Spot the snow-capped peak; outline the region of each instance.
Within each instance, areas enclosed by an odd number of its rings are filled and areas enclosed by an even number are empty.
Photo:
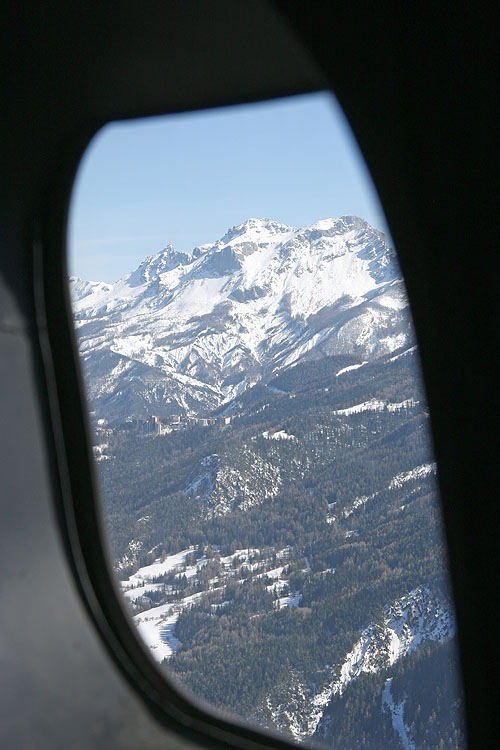
[[[149,256],[142,262],[138,268],[126,277],[127,281],[130,286],[137,286],[146,282],[150,282],[158,279],[160,275],[173,270],[179,266],[189,264],[192,260],[192,255],[182,252],[176,251],[172,244],[168,244],[163,250],[156,254]]]
[[[78,277],[70,276],[69,281],[70,293],[74,302],[81,300],[90,295],[99,292],[109,292],[112,286],[104,282],[87,281]]]
[[[253,239],[253,241],[263,235],[274,235],[286,233],[294,231],[294,228],[266,218],[249,218],[244,222],[229,229],[221,239],[219,243],[230,243],[238,238]]]
[[[267,219],[252,218],[230,229],[220,240],[183,254],[169,245],[162,251],[145,259],[136,270],[116,283],[74,296],[74,309],[89,367],[94,355],[99,374],[95,374],[97,398],[128,390],[121,381],[132,365],[141,374],[134,374],[134,392],[143,387],[149,391],[160,377],[166,383],[146,400],[149,414],[152,401],[175,400],[177,414],[218,407],[267,372],[275,372],[312,356],[359,354],[360,361],[368,361],[410,343],[411,333],[407,322],[406,297],[395,255],[382,234],[357,217],[345,216],[338,219],[328,218],[298,229]],[[110,352],[109,364],[114,376],[105,371],[103,351]],[[105,400],[117,408],[125,396]]]
[[[354,230],[360,231],[364,231],[368,229],[375,231],[364,219],[353,215],[345,215],[338,218],[328,218],[316,221],[312,224],[305,227],[304,230],[317,230],[322,232],[326,232],[330,230],[335,230],[336,233],[343,233]]]

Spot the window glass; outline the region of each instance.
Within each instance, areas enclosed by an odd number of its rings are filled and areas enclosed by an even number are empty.
[[[112,566],[134,623],[160,669],[212,706],[297,740],[339,747],[415,748],[464,747],[463,703],[457,656],[453,602],[451,598],[428,413],[405,286],[384,216],[365,166],[338,105],[330,94],[323,93],[253,105],[109,125],[98,134],[84,156],[75,185],[69,225],[70,285]]]

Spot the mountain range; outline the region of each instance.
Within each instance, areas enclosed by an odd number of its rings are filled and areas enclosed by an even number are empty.
[[[385,236],[358,217],[346,216],[336,219],[326,219],[298,229],[267,219],[250,219],[228,231],[220,240],[197,247],[190,253],[178,252],[170,245],[157,254],[146,258],[136,269],[113,284],[70,278],[74,314],[91,410],[112,426],[129,417],[143,418],[150,414],[203,416],[229,402],[257,382],[264,382],[301,362],[342,354],[353,355],[359,362],[369,361],[412,344],[412,333],[404,284],[394,250],[388,246]]]
[[[323,746],[396,750],[464,747],[463,704],[456,647],[455,624],[439,510],[439,496],[427,408],[404,284],[395,254],[384,236],[358,217],[344,216],[297,229],[266,219],[251,219],[229,230],[221,239],[185,253],[168,246],[114,284],[70,279],[73,308],[89,406],[93,413],[96,466],[100,481],[103,516],[114,568],[139,634],[167,675],[209,705],[301,741]]]

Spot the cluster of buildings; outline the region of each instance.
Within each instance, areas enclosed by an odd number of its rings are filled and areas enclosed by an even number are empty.
[[[143,434],[148,434],[161,435],[196,425],[204,427],[215,426],[224,427],[231,424],[231,416],[222,416],[201,418],[195,417],[185,417],[178,415],[171,415],[164,417],[153,415],[145,419],[128,419],[121,428],[126,429],[134,429]]]

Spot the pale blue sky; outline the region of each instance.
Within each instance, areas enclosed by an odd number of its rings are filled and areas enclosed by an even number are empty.
[[[171,242],[177,250],[189,251],[197,245],[219,239],[229,228],[251,217],[266,217],[297,227],[325,218],[350,214],[359,215],[381,231],[387,231],[382,210],[365,165],[339,105],[330,93],[317,93],[263,103],[110,124],[98,133],[85,153],[76,178],[69,219],[68,240],[70,273],[88,280],[114,281],[135,268],[146,256],[158,252]]]

